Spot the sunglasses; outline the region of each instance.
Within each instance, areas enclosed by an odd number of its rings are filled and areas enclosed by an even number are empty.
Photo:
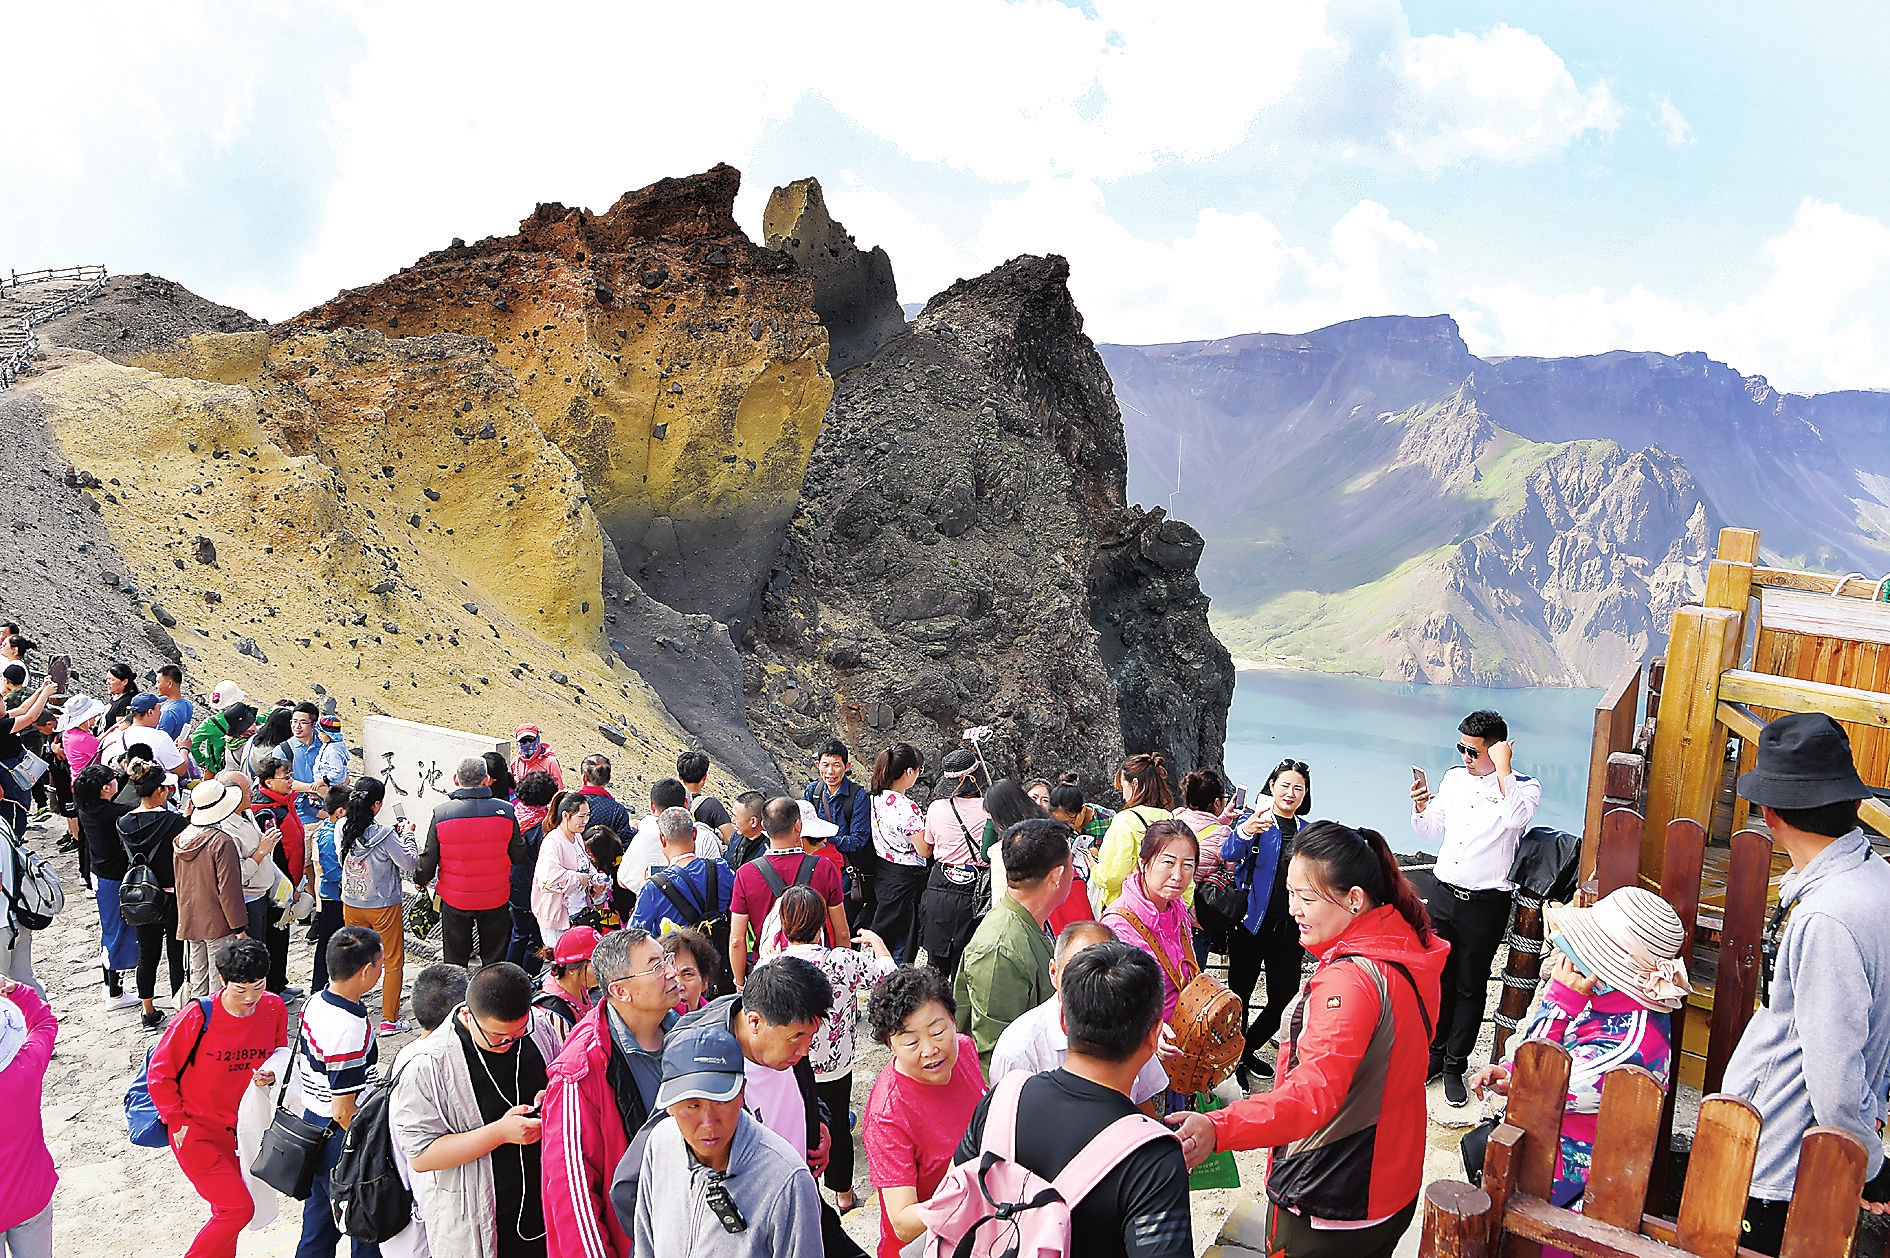
[[[1304,775],[1309,773],[1309,767],[1306,762],[1287,758],[1281,761],[1275,768],[1274,772],[1295,771]]]
[[[1459,742],[1456,746],[1456,751],[1462,756],[1474,759],[1482,755],[1484,753],[1479,749],[1468,746]]]

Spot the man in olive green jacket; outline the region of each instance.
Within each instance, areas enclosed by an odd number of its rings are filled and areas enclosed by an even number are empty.
[[[1029,820],[1013,825],[1002,837],[1000,848],[1007,884],[975,931],[963,955],[954,984],[959,1029],[972,1036],[986,1071],[998,1038],[1011,1022],[1055,994],[1049,971],[1054,952],[1053,940],[1046,934],[1045,923],[1063,904],[1075,882],[1070,829],[1063,821]]]

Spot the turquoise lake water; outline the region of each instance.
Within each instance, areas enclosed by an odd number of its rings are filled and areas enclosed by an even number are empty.
[[[1515,745],[1515,770],[1543,781],[1543,800],[1536,822],[1579,833],[1584,809],[1594,707],[1602,692],[1583,689],[1492,689],[1404,684],[1303,672],[1259,671],[1240,673],[1229,717],[1225,764],[1236,782],[1248,783],[1257,794],[1273,766],[1288,755],[1311,766],[1313,806],[1309,815],[1382,830],[1396,851],[1414,851],[1423,847],[1409,824],[1411,765],[1423,766],[1434,789],[1447,769],[1462,762],[1454,750],[1457,723],[1471,710],[1493,708],[1505,716]]]

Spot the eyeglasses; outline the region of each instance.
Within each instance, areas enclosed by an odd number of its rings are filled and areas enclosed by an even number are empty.
[[[612,982],[612,987],[619,982],[626,982],[635,978],[652,975],[666,971],[674,973],[676,969],[674,958],[665,954],[661,959],[646,970],[629,973]]]
[[[1471,747],[1461,743],[1456,744],[1456,751],[1462,756],[1474,759],[1480,757],[1483,753],[1481,749]]]

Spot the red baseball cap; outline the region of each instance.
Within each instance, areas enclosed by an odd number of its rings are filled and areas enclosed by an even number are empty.
[[[556,964],[571,965],[589,961],[601,937],[598,931],[591,926],[570,928],[562,934],[555,945],[553,959]]]

